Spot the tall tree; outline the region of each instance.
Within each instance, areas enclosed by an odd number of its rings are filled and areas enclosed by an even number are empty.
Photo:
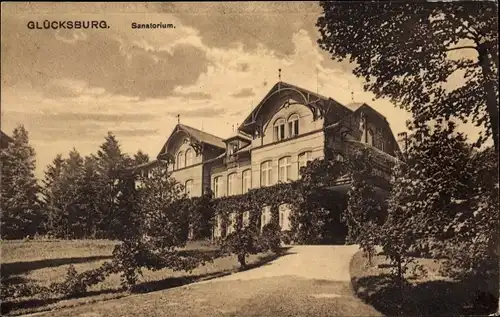
[[[1,170],[2,183],[1,190],[1,229],[2,238],[9,239],[20,238],[33,235],[38,232],[40,224],[42,223],[42,215],[40,211],[40,202],[37,196],[40,189],[34,174],[35,168],[35,152],[33,148],[29,143],[28,131],[21,125],[13,130],[12,140],[6,148],[1,150],[0,155],[2,165]]]
[[[117,205],[117,199],[119,191],[119,178],[121,172],[129,160],[121,150],[119,143],[113,134],[109,132],[97,153],[97,177],[99,181],[100,192],[97,198],[99,204],[99,208],[103,221],[100,225],[99,231],[101,236],[108,238],[113,238],[121,232],[119,220],[120,215]]]
[[[76,149],[70,151],[68,159],[65,160],[65,164],[63,166],[63,178],[65,202],[66,228],[66,238],[81,238],[85,235],[86,213],[84,209],[85,201],[88,197],[83,196],[83,190],[86,185],[83,181],[84,165],[83,167],[84,161],[82,157]]]
[[[101,194],[100,189],[100,185],[101,183],[98,177],[98,169],[97,158],[93,155],[85,157],[83,167],[83,174],[82,181],[84,185],[82,189],[83,202],[82,207],[86,215],[85,237],[96,238],[97,236],[99,227],[104,227],[103,220],[103,216],[100,211],[99,198]]]
[[[321,1],[322,13],[317,22],[321,36],[318,42],[321,48],[330,53],[333,60],[355,62],[354,74],[366,80],[365,89],[373,92],[378,97],[389,97],[393,102],[406,110],[410,110],[418,121],[423,122],[439,117],[460,119],[465,122],[471,117],[474,124],[483,128],[477,143],[483,143],[489,136],[493,137],[495,148],[498,152],[499,124],[498,85],[498,6],[495,2],[485,1],[463,2],[459,1],[445,2],[339,2]],[[451,78],[458,83],[455,88],[447,84]]]
[[[59,231],[61,227],[63,211],[64,209],[63,194],[64,186],[62,178],[64,160],[61,154],[58,154],[54,159],[51,164],[46,167],[44,179],[42,180],[43,186],[42,192],[43,194],[43,208],[46,215],[46,221],[44,225],[45,229],[49,234],[57,236],[63,236]]]

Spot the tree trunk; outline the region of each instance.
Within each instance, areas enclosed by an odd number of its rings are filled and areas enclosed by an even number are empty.
[[[238,260],[240,264],[241,268],[245,268],[246,266],[246,255],[242,253],[241,253],[239,254],[238,255]]]
[[[397,264],[398,266],[398,285],[400,293],[400,302],[399,306],[400,310],[400,315],[402,316],[405,314],[403,313],[404,301],[403,278],[402,263],[401,258],[398,258]]]
[[[493,81],[493,77],[497,75],[492,73],[491,66],[491,62],[490,57],[486,48],[480,45],[479,45],[478,49],[479,59],[484,79],[485,98],[486,106],[490,121],[495,150],[498,152],[499,148],[499,113],[495,90],[495,84]]]

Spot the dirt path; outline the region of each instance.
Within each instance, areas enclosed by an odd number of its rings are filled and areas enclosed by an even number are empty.
[[[349,261],[357,250],[357,246],[298,246],[290,249],[287,254],[267,264],[257,268],[212,280],[188,285],[183,287],[134,296],[47,313],[39,316],[84,317],[155,316],[194,316],[198,317],[213,316],[257,316],[261,317],[272,316],[381,316],[372,307],[365,304],[353,295],[350,284]]]

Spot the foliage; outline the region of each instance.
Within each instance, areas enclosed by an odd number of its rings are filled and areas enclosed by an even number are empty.
[[[475,277],[478,285],[491,278],[498,264],[498,256],[496,246],[498,235],[498,168],[493,150],[478,151],[468,144],[463,134],[455,133],[455,125],[451,122],[446,125],[438,122],[433,127],[425,126],[417,126],[409,139],[409,146],[405,156],[405,161],[397,164],[393,173],[393,185],[389,201],[389,212],[388,217],[382,228],[380,239],[384,252],[397,269],[396,275],[401,284],[408,265],[413,259],[409,251],[419,251],[424,244],[435,255],[447,258],[449,263],[445,268],[445,274],[456,278]],[[439,243],[428,244],[431,240]]]
[[[221,248],[221,254],[233,254],[237,255],[238,260],[242,269],[246,267],[246,257],[251,254],[257,254],[263,250],[259,244],[259,233],[258,229],[254,226],[249,226],[251,227],[242,228],[231,233],[226,236],[222,241],[220,246]]]
[[[305,244],[324,243],[335,243],[339,236],[343,236],[345,229],[340,220],[340,212],[345,206],[345,198],[340,194],[327,189],[333,185],[335,180],[346,173],[346,167],[343,162],[328,160],[321,160],[317,159],[307,163],[306,167],[301,169],[301,181],[297,183],[296,195],[292,207],[293,211],[291,216],[292,230],[294,234],[293,240],[299,243]]]
[[[28,131],[21,125],[13,130],[12,139],[7,148],[0,150],[2,184],[1,189],[1,231],[3,239],[18,239],[34,235],[38,232],[40,226],[43,221],[43,217],[40,207],[40,202],[37,196],[40,189],[34,174],[35,168],[35,152],[29,143]]]
[[[354,152],[348,157],[347,164],[352,179],[350,188],[348,194],[348,200],[347,207],[342,216],[343,221],[347,224],[348,230],[347,241],[353,243],[359,244],[362,250],[368,255],[369,262],[371,265],[371,259],[374,254],[378,236],[379,226],[384,221],[382,206],[380,199],[376,193],[371,181],[374,177],[373,172],[373,161],[371,157],[369,149],[362,149],[364,150]]]
[[[134,185],[135,180],[132,174],[122,175],[122,181],[120,187],[120,211],[129,220],[121,223],[126,234],[120,237],[122,243],[116,247],[113,253],[114,264],[122,275],[123,286],[130,289],[136,284],[138,277],[142,272],[142,268],[157,270],[166,268],[189,271],[212,259],[202,256],[191,256],[181,254],[180,249],[185,246],[188,238],[188,226],[190,218],[190,210],[185,208],[185,196],[183,187],[172,178],[165,168],[155,167],[150,172],[150,177],[142,179],[142,186],[137,190]]]
[[[498,104],[498,5],[493,2],[390,2],[382,2],[362,3],[321,1],[323,12],[316,23],[321,35],[318,41],[320,47],[331,54],[332,59],[340,61],[347,60],[357,64],[353,70],[353,74],[366,80],[365,89],[375,93],[376,97],[388,97],[401,107],[412,112],[415,118],[422,123],[437,118],[443,117],[447,120],[453,117],[466,121],[471,117],[474,124],[483,128],[478,142],[483,143],[489,136],[493,136],[495,148],[498,152],[499,111]],[[449,85],[452,80],[456,85]]]
[[[454,232],[446,244],[439,245],[435,253],[446,256],[447,260],[442,272],[449,276],[460,279],[472,279],[475,284],[484,289],[491,291],[491,287],[498,288],[498,283],[492,285],[492,281],[498,280],[499,260],[498,240],[499,204],[498,157],[492,147],[481,151],[476,151],[472,153],[469,164],[472,175],[470,182],[467,184],[468,190],[467,200],[461,202],[461,207],[451,222],[446,225],[444,229],[448,232]]]
[[[214,214],[222,219],[222,238],[220,244],[222,252],[226,254],[236,254],[242,267],[246,265],[245,257],[250,254],[254,254],[270,250],[275,251],[279,249],[281,241],[281,229],[279,225],[279,212],[278,207],[283,204],[292,204],[297,195],[297,182],[290,183],[278,183],[277,185],[255,189],[252,189],[245,194],[218,198],[214,199]],[[265,207],[269,208],[271,215],[271,219],[269,223],[262,223],[262,215]],[[244,226],[243,219],[246,212],[247,213],[248,221]],[[226,233],[231,225],[234,231],[226,235]]]

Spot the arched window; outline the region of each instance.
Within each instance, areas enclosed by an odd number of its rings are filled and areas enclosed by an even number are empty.
[[[292,179],[291,178],[291,157],[287,156],[289,157],[284,157],[278,160],[278,180],[281,182],[287,182]]]
[[[186,195],[190,198],[191,197],[193,182],[192,180],[188,180],[187,182],[186,180],[185,187],[185,191]]]
[[[267,186],[271,185],[271,181],[272,163],[271,161],[266,161],[261,164],[261,186]]]
[[[274,141],[279,141],[284,139],[285,137],[285,120],[281,118],[279,119],[277,119],[274,124]]]
[[[185,154],[185,167],[193,165],[193,158],[194,154],[192,149],[188,149]]]
[[[251,170],[249,169],[242,172],[242,192],[243,194],[248,192],[250,190],[251,186]]]
[[[228,181],[227,182],[227,191],[228,195],[235,195],[236,193],[236,187],[237,177],[236,179],[237,174],[236,173],[232,173],[227,176]]]
[[[373,145],[373,131],[370,129],[368,129],[367,134],[367,144],[372,145]]]
[[[184,151],[183,153],[182,151],[177,154],[177,169],[183,168],[184,166]]]
[[[299,116],[296,114],[292,114],[288,119],[288,136],[290,137],[294,137],[298,135],[299,135]]]

